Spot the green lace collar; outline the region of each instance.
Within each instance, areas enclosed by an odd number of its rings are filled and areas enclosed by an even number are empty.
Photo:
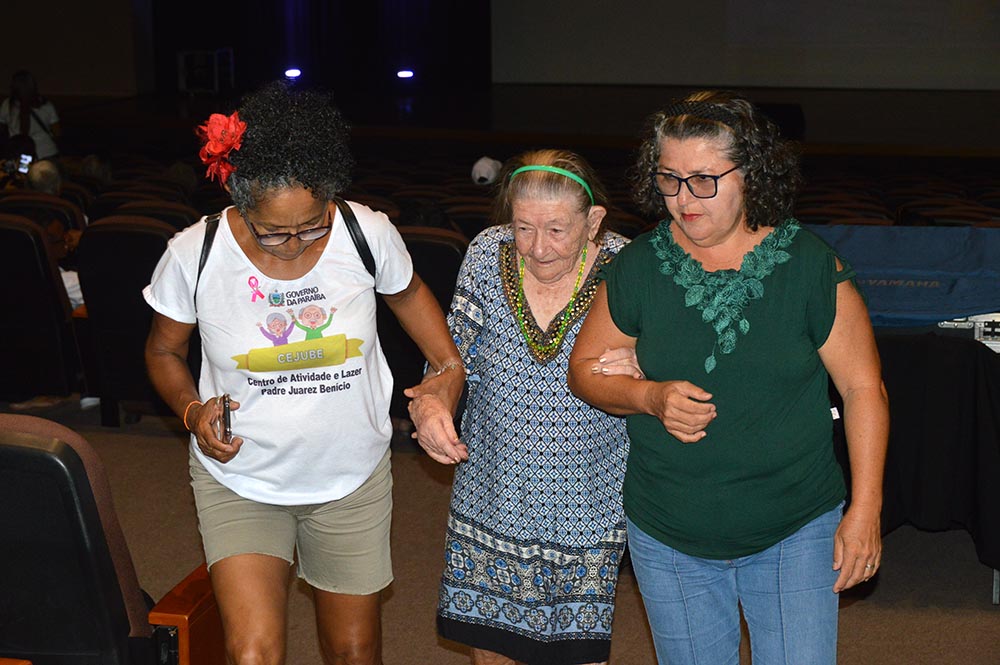
[[[709,272],[674,241],[670,228],[670,220],[663,221],[651,235],[650,241],[661,261],[660,272],[665,275],[672,275],[674,282],[685,290],[685,307],[696,307],[702,314],[702,320],[713,328],[717,336],[712,352],[704,361],[705,373],[711,373],[717,364],[715,353],[717,348],[722,354],[730,354],[735,350],[739,334],[747,335],[751,325],[742,312],[750,301],[761,298],[764,293],[763,279],[772,273],[777,265],[787,262],[792,256],[785,250],[792,242],[800,227],[793,218],[776,227],[753,250],[744,255],[740,270],[724,270]]]

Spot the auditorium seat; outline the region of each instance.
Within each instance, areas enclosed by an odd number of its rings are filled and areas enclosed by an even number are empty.
[[[188,200],[187,196],[179,186],[171,186],[155,184],[141,180],[132,182],[123,182],[117,183],[113,190],[108,191],[118,191],[128,193],[140,193],[160,200],[186,204]]]
[[[640,216],[615,208],[609,208],[603,224],[604,228],[614,231],[630,239],[634,238],[652,226],[650,222]]]
[[[70,180],[63,180],[60,191],[59,196],[75,205],[87,215],[89,205],[96,196],[86,187]]]
[[[74,334],[70,306],[60,274],[44,232],[38,224],[21,216],[0,213],[0,282],[8,287],[8,298],[0,316],[0,345],[6,352],[3,372],[0,372],[0,400],[15,402],[41,395],[68,395],[78,387],[79,356]]]
[[[981,207],[977,202],[968,199],[951,197],[927,197],[929,198],[916,199],[899,205],[896,210],[896,218],[898,223],[905,225],[915,225],[932,223],[937,216],[938,211],[945,210],[957,211],[962,210],[970,211]],[[982,210],[983,217],[989,218],[989,210]]]
[[[149,410],[152,405],[161,405],[148,379],[144,359],[144,348],[152,320],[152,311],[143,298],[141,291],[149,282],[156,265],[177,230],[168,224],[148,217],[132,216],[110,216],[92,223],[82,234],[78,251],[79,275],[88,314],[87,320],[98,376],[95,382],[100,392],[102,425],[119,426],[119,409],[124,406],[130,416]]]
[[[447,208],[451,206],[466,205],[482,206],[491,207],[493,198],[488,193],[488,191],[484,189],[480,195],[470,195],[466,194],[458,195],[452,195],[441,199],[440,203]]]
[[[91,222],[113,215],[118,208],[124,203],[138,201],[156,201],[160,199],[152,194],[142,192],[130,191],[108,190],[101,193],[91,204],[89,210],[89,217]]]
[[[116,214],[132,216],[136,215],[154,218],[169,224],[177,230],[182,230],[199,220],[202,215],[195,209],[188,205],[171,201],[162,201],[144,200],[124,203],[116,210]]]
[[[385,213],[388,218],[394,223],[398,223],[400,216],[400,208],[396,203],[387,197],[382,196],[375,194],[356,192],[352,191],[345,195],[345,199],[363,204],[374,210]]]
[[[819,224],[825,224],[829,223],[831,219],[854,217],[858,216],[856,212],[848,208],[829,206],[811,206],[807,207],[796,207],[792,215],[799,221],[804,223]]]
[[[59,196],[42,192],[30,191],[20,191],[0,197],[0,212],[21,215],[33,220],[45,228],[51,221],[59,221],[65,230],[71,229],[82,230],[86,224],[86,219],[82,210],[75,204]]]
[[[399,231],[413,260],[414,270],[428,286],[445,313],[450,305],[459,269],[469,242],[461,233],[444,229],[417,227],[398,227]],[[378,332],[381,345],[394,377],[394,386],[390,409],[392,415],[399,418],[407,418],[407,398],[401,393],[404,389],[420,382],[423,375],[424,359],[415,343],[409,338],[383,300],[379,299],[377,308]]]
[[[850,195],[838,195],[804,194],[797,199],[796,207],[806,208],[829,207],[852,211],[858,216],[877,217],[883,217],[889,219],[893,217],[889,210],[881,203],[867,197]]]
[[[837,218],[829,220],[828,225],[836,225],[840,224],[845,225],[886,226],[890,226],[894,224],[893,220],[883,217],[866,217],[861,216],[857,217],[851,217]]]
[[[492,224],[492,204],[479,202],[468,204],[448,205],[443,208],[444,212],[452,223],[470,240],[483,230]]]
[[[1000,210],[995,210],[977,205],[957,205],[953,206],[937,208],[921,211],[920,216],[926,219],[929,224],[938,226],[953,225],[963,226],[975,224],[981,222],[988,222],[1000,220]]]
[[[168,663],[218,665],[225,663],[221,620],[204,564],[198,568],[153,607],[138,583],[135,566],[116,513],[104,466],[94,448],[78,433],[52,421],[25,415],[0,414],[0,530],[4,541],[0,551],[0,585],[4,619],[0,634],[0,658],[28,660],[35,665],[164,665]],[[157,497],[146,496],[153,506]]]

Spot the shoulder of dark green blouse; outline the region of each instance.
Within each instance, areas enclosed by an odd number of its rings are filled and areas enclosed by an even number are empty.
[[[836,254],[835,249],[824,239],[804,224],[795,220],[789,220],[794,221],[800,226],[791,244],[790,250],[793,255],[798,252],[808,255],[814,255],[818,252],[820,255],[829,254]]]
[[[810,229],[801,224],[792,242],[785,250],[791,255],[792,259],[785,264],[786,268],[797,282],[803,285],[807,284],[825,284],[823,275],[829,275],[831,271],[835,269],[834,257],[839,257],[837,251],[826,240]]]
[[[655,249],[651,243],[652,232],[645,232],[630,240],[601,268],[600,274],[602,279],[608,279],[613,273],[619,273],[626,271],[642,270],[644,266],[648,265],[650,260],[656,260]]]

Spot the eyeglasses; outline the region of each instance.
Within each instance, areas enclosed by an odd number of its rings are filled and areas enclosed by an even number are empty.
[[[726,175],[735,171],[741,167],[735,166],[719,175],[697,174],[682,178],[670,173],[660,172],[653,172],[651,175],[654,187],[658,193],[664,196],[673,197],[679,195],[682,182],[686,185],[689,191],[694,197],[704,199],[716,197],[718,190],[718,180]]]
[[[291,232],[260,234],[256,231],[252,223],[244,217],[244,221],[260,246],[271,247],[281,245],[285,243],[293,237],[303,242],[308,242],[317,240],[327,235],[332,227],[332,222],[324,225],[308,228],[295,233]],[[326,219],[329,220],[330,214],[329,206],[327,206]]]

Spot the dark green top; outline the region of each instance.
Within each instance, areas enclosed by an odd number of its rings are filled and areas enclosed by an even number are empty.
[[[678,551],[703,558],[726,559],[748,555],[770,547],[816,517],[834,508],[846,496],[842,473],[834,455],[827,373],[818,354],[834,322],[837,283],[853,277],[853,270],[841,259],[843,269],[838,272],[833,249],[792,220],[778,227],[744,258],[741,269],[708,272],[673,241],[667,220],[626,246],[606,272],[611,317],[622,332],[637,339],[637,356],[643,372],[653,381],[686,380],[710,392],[718,413],[701,442],[684,444],[668,433],[656,417],[641,414],[627,417],[631,445],[624,488],[626,515],[645,532]]]

